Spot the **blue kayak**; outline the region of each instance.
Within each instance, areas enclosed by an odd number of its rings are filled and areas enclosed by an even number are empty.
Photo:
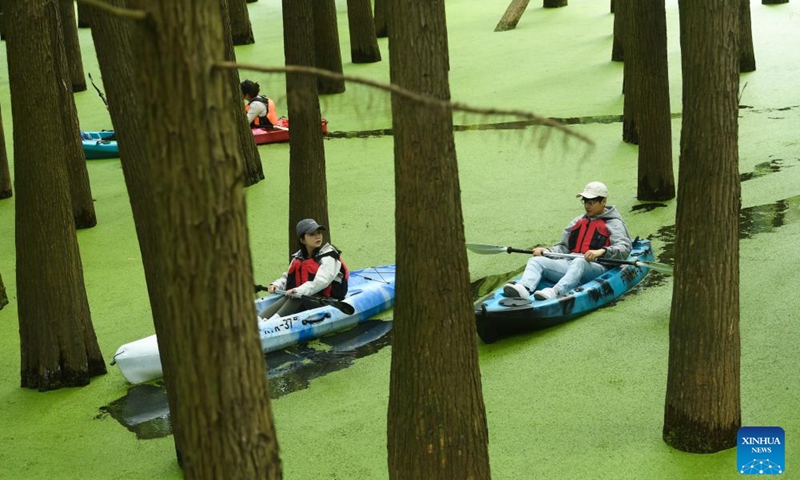
[[[354,312],[349,315],[332,306],[322,306],[272,320],[260,320],[256,322],[261,339],[262,348],[265,353],[283,349],[295,344],[309,341],[327,334],[347,329],[393,306],[395,295],[395,265],[387,265],[351,271],[347,295],[343,302],[353,306]],[[150,336],[121,346],[114,355],[112,363],[117,365],[125,378],[132,383],[140,383],[162,377],[162,371],[156,335]],[[255,300],[256,311],[260,312],[279,299],[281,295],[269,295]]]
[[[486,343],[491,343],[509,335],[516,333],[546,328],[563,323],[609,304],[631,289],[641,281],[648,272],[647,267],[631,265],[622,265],[608,270],[602,275],[584,284],[580,285],[564,296],[547,300],[512,298],[504,296],[502,286],[477,302],[475,308],[477,331],[480,338]],[[649,240],[635,240],[629,260],[653,261],[653,253]],[[543,279],[538,288],[552,287],[553,283]],[[514,279],[518,281],[521,276]]]
[[[100,131],[98,132],[81,132],[81,138],[86,159],[94,159],[119,158],[119,151],[117,142],[114,138],[114,131]]]

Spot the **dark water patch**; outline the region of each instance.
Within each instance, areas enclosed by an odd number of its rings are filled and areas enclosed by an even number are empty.
[[[639,211],[648,212],[655,210],[656,208],[667,207],[667,204],[661,203],[646,203],[642,204],[635,205],[631,208],[631,212],[635,212]]]
[[[755,165],[753,171],[740,174],[740,181],[742,182],[757,178],[773,173],[780,172],[782,169],[794,166],[790,163],[799,163],[800,159],[787,160],[779,158]]]
[[[368,320],[349,330],[322,338],[308,344],[297,345],[287,349],[266,354],[265,359],[268,371],[270,398],[275,399],[296,391],[307,388],[311,380],[351,366],[355,360],[372,354],[391,344],[392,321]],[[100,413],[96,418],[100,419],[110,415],[140,439],[149,439],[165,437],[172,433],[167,395],[164,383],[160,381],[155,383],[132,386],[125,396],[112,402],[107,406],[100,407]]]

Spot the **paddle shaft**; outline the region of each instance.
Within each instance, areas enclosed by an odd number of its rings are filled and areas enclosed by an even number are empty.
[[[348,315],[352,315],[355,311],[353,306],[344,302],[333,298],[316,296],[304,295],[296,293],[291,293],[284,290],[276,289],[274,293],[295,298],[311,301],[324,306],[331,306],[339,310]],[[269,291],[267,286],[255,285],[256,292],[263,291]]]
[[[104,104],[108,107],[108,104],[106,99],[104,95],[101,90],[97,87],[92,78],[91,73],[89,73],[88,76],[90,80],[90,82],[99,95]]]
[[[602,257],[595,260],[596,262],[601,264],[618,266],[623,265],[632,265],[648,268],[652,267],[648,262],[603,258]],[[571,259],[582,258],[585,256],[581,254],[568,254],[549,252],[545,252],[541,255],[551,258]],[[511,247],[507,247],[507,253],[514,253],[533,254],[532,250],[517,249]]]

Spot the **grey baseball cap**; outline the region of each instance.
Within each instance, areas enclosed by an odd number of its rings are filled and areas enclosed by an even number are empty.
[[[298,238],[303,238],[303,235],[313,233],[319,230],[327,230],[326,226],[318,224],[314,219],[304,219],[299,222],[296,227],[296,231]]]

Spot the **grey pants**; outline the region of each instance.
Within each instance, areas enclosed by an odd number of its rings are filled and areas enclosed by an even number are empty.
[[[283,316],[290,315],[304,310],[304,303],[301,299],[285,296],[271,305],[259,314],[259,316],[265,319],[269,319],[276,314]]]

